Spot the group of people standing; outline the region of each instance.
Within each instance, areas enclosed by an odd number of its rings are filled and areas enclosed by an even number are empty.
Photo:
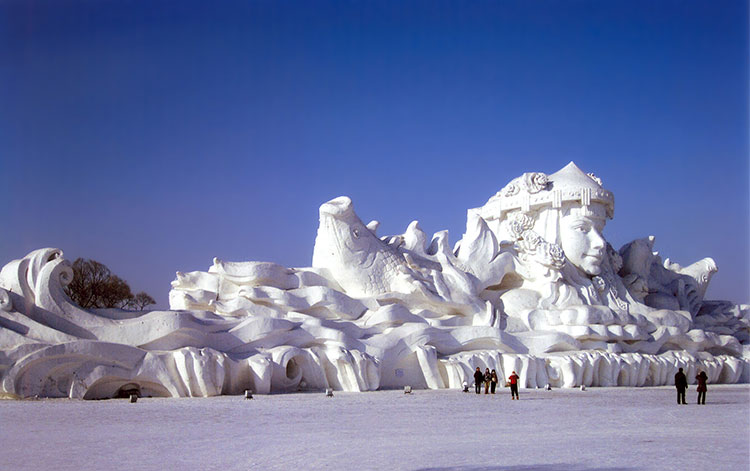
[[[686,376],[683,371],[683,368],[679,368],[679,370],[675,375],[675,386],[677,390],[677,404],[687,404],[685,396],[688,385]],[[708,377],[704,371],[700,371],[696,378],[698,384],[697,389],[698,395],[697,404],[705,405],[705,400],[707,389],[707,381]]]
[[[495,394],[496,387],[499,380],[495,369],[486,368],[485,372],[483,374],[478,366],[474,374],[475,386],[475,390],[476,394],[480,394],[482,384],[484,384],[484,390],[485,394],[492,393],[490,394]],[[508,384],[511,390],[512,399],[519,399],[518,394],[518,383],[519,377],[514,370],[508,380]]]
[[[484,385],[484,394],[495,394],[496,387],[499,380],[495,369],[486,368],[483,374],[481,368],[477,366],[474,376],[476,394],[480,394],[482,385]],[[683,368],[679,368],[679,371],[675,375],[675,384],[677,391],[677,404],[687,404],[685,396],[688,385],[686,376],[683,371]],[[696,376],[698,397],[697,398],[697,404],[705,405],[705,401],[707,389],[707,375],[703,370]],[[518,383],[519,377],[514,370],[506,383],[510,387],[512,400],[519,399],[518,392]],[[464,382],[465,392],[469,388]]]

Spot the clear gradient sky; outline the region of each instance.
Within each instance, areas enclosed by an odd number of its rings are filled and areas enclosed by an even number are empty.
[[[585,172],[595,172],[616,195],[615,215],[604,234],[616,248],[633,239],[655,234],[660,254],[684,265],[710,255],[719,264],[708,297],[750,303],[748,123],[748,1],[382,1],[378,2],[274,1],[0,1],[0,265],[42,247],[60,247],[71,261],[79,256],[104,262],[136,291],[145,290],[165,308],[174,271],[207,270],[214,257],[235,261],[264,260],[290,266],[310,266],[320,203],[348,194],[362,220],[380,219],[380,234],[401,234],[415,218],[428,234],[448,228],[452,244],[463,235],[467,208],[480,206],[510,180],[526,171],[554,172],[573,159]]]

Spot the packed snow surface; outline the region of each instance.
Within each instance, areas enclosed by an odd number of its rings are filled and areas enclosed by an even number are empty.
[[[135,404],[125,400],[86,401],[63,399],[0,401],[0,439],[3,448],[2,469],[32,469],[79,470],[100,469],[288,470],[292,469],[377,470],[574,471],[603,470],[747,470],[750,462],[750,385],[709,385],[706,406],[695,405],[695,387],[688,389],[689,405],[677,405],[674,387],[521,390],[520,401],[511,401],[508,388],[501,388],[496,396],[447,390],[420,390],[408,395],[399,390],[359,393],[337,392],[329,399],[323,392],[257,396],[251,401],[237,395],[207,398],[141,398]]]

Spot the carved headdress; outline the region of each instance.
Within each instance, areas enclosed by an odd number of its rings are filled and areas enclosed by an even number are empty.
[[[601,203],[606,207],[607,217],[611,219],[614,213],[614,197],[613,193],[603,188],[599,178],[590,173],[586,174],[577,167],[575,163],[571,162],[562,169],[550,175],[539,172],[526,173],[514,179],[488,201],[481,209],[480,216],[487,221],[504,218],[508,212],[518,210],[526,212],[548,206],[560,209],[565,202],[577,202],[585,207],[594,202]]]

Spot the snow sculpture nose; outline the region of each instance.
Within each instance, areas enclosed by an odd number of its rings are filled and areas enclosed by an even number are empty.
[[[590,245],[592,249],[599,252],[603,252],[604,248],[606,244],[605,240],[601,234],[597,229],[593,228],[589,233]]]

